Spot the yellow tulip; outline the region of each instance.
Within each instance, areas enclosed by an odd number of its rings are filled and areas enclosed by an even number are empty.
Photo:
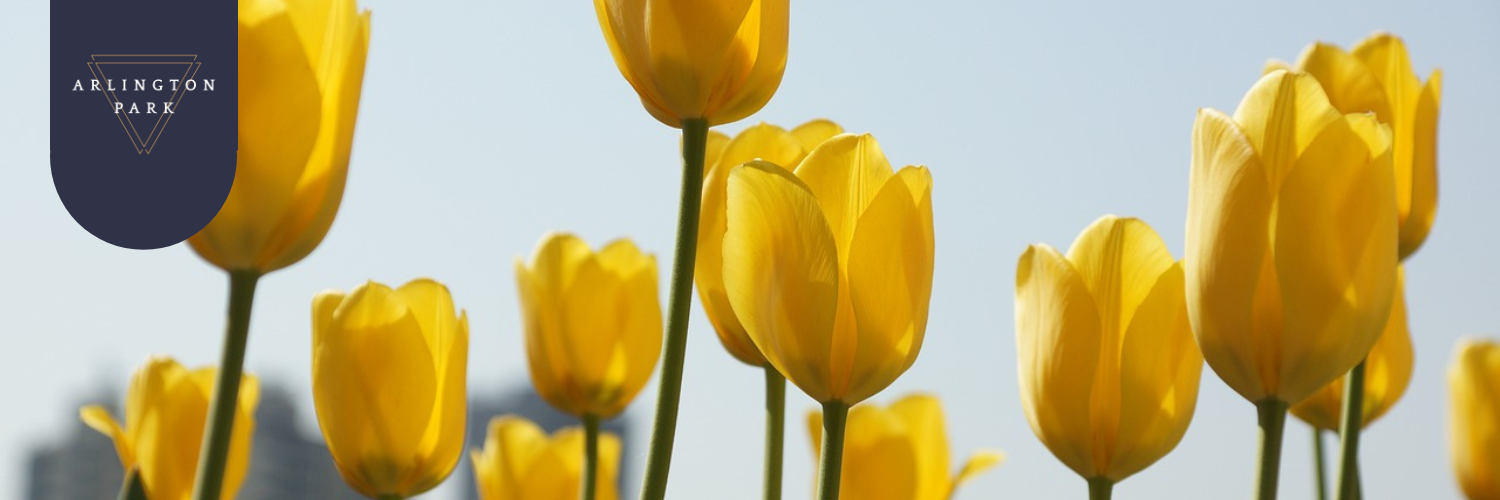
[[[1367,357],[1362,406],[1362,427],[1367,426],[1390,410],[1402,397],[1412,377],[1414,360],[1413,347],[1409,332],[1404,292],[1404,271],[1398,268],[1397,291],[1384,331]],[[1325,386],[1312,396],[1291,408],[1291,413],[1316,428],[1333,431],[1339,431],[1342,413],[1342,399],[1346,382],[1344,376]]]
[[[717,132],[711,132],[706,162],[707,169],[703,191],[703,201],[698,237],[695,279],[700,299],[707,315],[724,347],[738,360],[754,366],[763,366],[767,362],[733,312],[723,278],[722,242],[726,226],[727,208],[727,185],[730,170],[744,163],[759,159],[780,165],[797,165],[813,149],[824,141],[844,132],[840,126],[828,120],[812,120],[790,131],[764,123],[747,128],[732,140]]]
[[[789,0],[739,0],[717,1],[683,0],[594,0],[598,21],[620,72],[636,91],[648,113],[666,125],[681,128],[683,119],[704,119],[711,126],[741,120],[762,108],[777,90],[785,68],[788,42]]]
[[[933,269],[933,237],[930,172],[926,167],[908,166],[895,173],[872,136],[843,134],[825,141],[806,156],[794,173],[769,162],[755,161],[731,170],[727,185],[727,227],[723,240],[723,278],[736,317],[769,363],[812,398],[823,403],[855,404],[886,388],[911,366],[919,353],[926,327]]]
[[[615,240],[595,254],[584,241],[570,234],[549,233],[539,242],[528,263],[516,258],[515,265],[531,379],[540,396],[555,408],[574,415],[610,418],[620,413],[645,385],[659,360],[662,343],[662,318],[657,288],[658,274],[655,256],[643,253],[628,239]]]
[[[1032,245],[1021,255],[1016,272],[1015,308],[1020,389],[1023,406],[1034,433],[1058,459],[1085,479],[1103,479],[1112,484],[1142,470],[1169,453],[1183,437],[1194,413],[1203,362],[1187,322],[1182,269],[1153,228],[1138,219],[1103,216],[1079,235],[1065,256],[1047,244]]]
[[[208,408],[217,369],[210,367],[189,370],[168,357],[152,357],[134,373],[127,395],[123,426],[102,407],[90,405],[81,409],[80,416],[86,424],[111,438],[124,470],[138,469],[147,497],[153,500],[188,500],[192,495]],[[259,385],[254,377],[246,375],[242,378],[221,499],[232,499],[242,484],[250,462],[252,437],[255,425],[254,413],[259,397]]]
[[[1437,199],[1437,123],[1441,102],[1442,72],[1435,69],[1424,85],[1413,70],[1404,42],[1390,33],[1377,33],[1356,44],[1351,54],[1334,45],[1319,42],[1307,46],[1294,68],[1317,77],[1334,108],[1344,113],[1374,112],[1380,122],[1391,125],[1393,135],[1391,149],[1395,171],[1397,202],[1400,225],[1399,248],[1402,261],[1414,253],[1424,242],[1434,222]],[[1267,65],[1268,70],[1293,67],[1283,62],[1273,61]]]
[[[470,452],[480,500],[576,500],[579,496],[585,439],[583,429],[576,427],[563,428],[550,436],[534,423],[520,416],[506,415],[491,419],[483,450]],[[599,464],[597,500],[616,500],[620,497],[616,486],[622,444],[617,436],[606,432],[599,435]]]
[[[1493,341],[1466,339],[1459,342],[1448,375],[1450,398],[1450,421],[1449,426],[1450,444],[1457,480],[1469,500],[1500,500],[1500,345]]]
[[[326,235],[337,213],[343,193],[364,73],[370,18],[369,12],[358,13],[352,0],[243,0],[239,1],[239,126],[237,164],[232,190],[216,217],[188,242],[197,253],[214,265],[229,271],[249,270],[266,273],[294,264],[313,251]]]
[[[1397,222],[1394,177],[1390,164],[1390,129],[1367,114],[1340,114],[1330,104],[1316,78],[1304,73],[1275,71],[1257,81],[1231,117],[1212,109],[1200,110],[1195,124],[1184,267],[1187,306],[1191,323],[1207,364],[1234,390],[1251,402],[1299,402],[1349,371],[1371,350],[1388,318],[1396,286]]]
[[[845,439],[840,498],[848,500],[945,500],[952,497],[957,487],[1003,461],[1004,453],[990,450],[975,451],[956,473],[951,472],[948,441],[941,404],[937,398],[929,395],[908,395],[885,408],[866,403],[853,407],[849,412]],[[818,453],[822,444],[822,412],[812,410],[807,417],[814,453]]]
[[[430,279],[416,279],[396,289],[371,281],[346,294],[335,289],[319,293],[313,300],[313,393],[320,428],[342,477],[353,489],[370,498],[411,497],[436,487],[452,472],[462,453],[466,420],[466,381],[469,339],[467,314],[456,311],[447,287]]]

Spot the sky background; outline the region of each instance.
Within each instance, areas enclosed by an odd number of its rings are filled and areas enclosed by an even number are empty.
[[[1500,172],[1494,151],[1500,98],[1500,3],[1490,1],[1174,2],[1132,7],[1071,2],[793,0],[789,61],[779,93],[759,114],[719,129],[731,134],[760,120],[789,127],[822,116],[877,137],[893,164],[927,164],[933,171],[937,255],[930,321],[920,359],[899,381],[872,400],[884,403],[918,390],[944,398],[955,460],[978,448],[1002,448],[1010,461],[964,487],[956,498],[1083,498],[1086,486],[1034,438],[1018,402],[1013,305],[1014,263],[1027,244],[1042,241],[1064,249],[1087,224],[1106,213],[1143,217],[1181,257],[1193,119],[1198,107],[1232,110],[1270,57],[1294,60],[1306,44],[1320,39],[1348,47],[1377,29],[1405,36],[1419,74],[1440,67],[1446,72],[1440,130],[1440,205],[1433,235],[1408,263],[1407,288],[1417,368],[1406,398],[1364,435],[1364,480],[1368,498],[1458,498],[1447,452],[1445,369],[1457,338],[1500,333]],[[676,132],[650,118],[611,61],[589,1],[359,1],[374,12],[366,80],[345,198],[338,218],[321,247],[303,262],[262,279],[256,300],[246,369],[297,388],[312,433],[308,304],[317,291],[373,279],[395,285],[423,275],[444,281],[471,318],[470,388],[477,395],[527,383],[512,263],[549,230],[575,231],[596,246],[625,235],[659,256],[664,301],[680,184]],[[48,157],[48,2],[12,0],[0,16],[0,44],[8,55],[0,73],[0,218],[4,235],[0,275],[0,402],[0,498],[21,495],[26,452],[77,424],[76,405],[102,383],[120,387],[149,353],[167,353],[190,365],[215,363],[220,346],[227,279],[183,245],[152,251],[123,250],[96,239],[75,224],[54,194]],[[676,451],[669,492],[671,498],[757,499],[761,480],[761,373],[736,361],[718,344],[695,296]],[[1174,453],[1116,487],[1116,499],[1249,497],[1256,455],[1255,410],[1205,368],[1195,420]],[[787,499],[811,495],[814,463],[804,419],[814,402],[791,387],[785,467]],[[1309,428],[1289,423],[1282,471],[1284,499],[1311,495]],[[640,472],[656,390],[654,380],[628,410],[641,427],[626,449]],[[458,485],[449,483],[428,498],[446,499]],[[635,498],[639,477],[629,477],[625,496]]]

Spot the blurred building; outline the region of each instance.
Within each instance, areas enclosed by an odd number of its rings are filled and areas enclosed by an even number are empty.
[[[467,450],[474,450],[482,447],[488,431],[488,423],[494,417],[506,414],[516,414],[531,420],[550,433],[564,427],[581,425],[579,418],[555,410],[538,396],[528,385],[493,395],[470,395],[467,441]],[[618,435],[622,441],[622,461],[619,471],[619,482],[623,492],[625,478],[634,477],[629,462],[623,458],[631,456],[628,419],[624,415],[601,422],[601,430]],[[460,498],[464,500],[478,500],[472,464],[466,452],[457,469],[448,481],[459,481],[462,486]]]

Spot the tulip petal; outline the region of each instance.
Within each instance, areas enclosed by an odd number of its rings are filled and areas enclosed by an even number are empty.
[[[1124,342],[1123,335],[1137,309],[1152,291],[1158,277],[1175,263],[1165,243],[1149,225],[1138,219],[1107,215],[1097,220],[1080,234],[1068,249],[1067,257],[1085,283],[1099,308],[1105,335],[1114,340],[1104,342],[1105,348],[1116,352]],[[1105,361],[1114,366],[1106,371],[1115,371],[1118,367],[1115,361]]]
[[[725,77],[733,80],[719,82],[714,100],[710,105],[712,123],[727,123],[740,120],[761,109],[771,98],[779,86],[785,70],[789,35],[789,0],[755,0],[750,7],[730,49]]]
[[[928,499],[941,500],[947,498],[951,488],[949,476],[949,445],[943,412],[939,401],[933,396],[920,394],[905,397],[890,405],[887,411],[900,419],[904,425],[907,438],[912,444],[915,455],[917,494],[911,498],[922,500]]]
[[[1323,128],[1341,116],[1332,106],[1317,79],[1304,73],[1276,71],[1262,77],[1243,98],[1234,115],[1234,120],[1259,156],[1268,177],[1267,184],[1275,189],[1286,176],[1293,163]]]
[[[758,14],[751,16],[752,0],[705,2],[693,0],[651,0],[644,2],[619,2],[645,4],[645,32],[649,32],[649,66],[666,109],[683,118],[705,118],[717,86],[729,83],[718,80],[734,64],[743,64],[744,56],[735,57],[731,52],[738,47],[735,38],[743,23],[760,18]]]
[[[705,180],[709,177],[708,173],[716,164],[722,155],[725,148],[731,140],[729,136],[716,130],[709,130],[704,147],[705,151],[704,168]]]
[[[413,477],[421,479],[419,483],[406,486],[405,491],[410,494],[427,490],[435,486],[448,476],[461,457],[467,416],[466,381],[468,353],[468,329],[466,313],[456,314],[449,290],[444,284],[424,278],[408,282],[395,292],[408,307],[420,328],[432,356],[435,372],[435,393],[439,399],[434,404],[428,420],[429,424],[418,448],[424,460]]]
[[[1353,115],[1326,128],[1300,158],[1280,190],[1275,231],[1276,272],[1281,283],[1286,334],[1282,338],[1280,396],[1286,401],[1300,401],[1358,364],[1379,337],[1390,310],[1395,281],[1397,233],[1394,186],[1388,153],[1371,159],[1372,147],[1365,141],[1380,127],[1370,115]]]
[[[842,471],[841,496],[849,498],[889,499],[893,500],[917,498],[919,461],[914,441],[905,432],[905,425],[895,414],[867,405],[853,407],[848,417],[845,438],[845,457],[859,457],[847,459]]]
[[[1057,458],[1084,477],[1094,477],[1097,473],[1092,442],[1091,401],[1101,354],[1101,324],[1098,309],[1082,277],[1062,255],[1048,245],[1031,245],[1020,257],[1016,272],[1015,311],[1020,393],[1026,414],[1033,431]]]
[[[761,352],[774,367],[815,400],[828,401],[833,397],[829,369],[833,329],[839,291],[838,255],[832,233],[813,192],[796,176],[776,165],[756,161],[731,171],[727,197],[727,228],[724,239],[724,280],[732,308]]]
[[[195,479],[195,468],[179,467],[174,464],[197,463],[210,395],[193,378],[203,376],[182,370],[165,379],[160,399],[154,402],[153,409],[147,411],[134,444],[144,486],[149,498],[181,498],[191,493]],[[212,381],[212,371],[207,378]]]
[[[1426,239],[1434,223],[1438,194],[1437,153],[1437,125],[1441,101],[1442,71],[1434,71],[1423,89],[1415,111],[1413,135],[1411,142],[1412,161],[1410,170],[1397,169],[1396,182],[1398,209],[1401,218],[1400,237],[1400,256],[1403,260],[1415,252]]]
[[[974,453],[969,457],[953,480],[953,490],[980,474],[1003,463],[1006,459],[1006,454],[997,450],[981,450]]]
[[[1463,339],[1459,342],[1447,374],[1450,401],[1449,418],[1449,446],[1452,454],[1454,471],[1460,486],[1467,498],[1476,499],[1500,498],[1500,454],[1495,450],[1500,450],[1500,345],[1488,340]]]
[[[1332,106],[1342,113],[1356,113],[1373,112],[1384,122],[1390,122],[1392,111],[1384,91],[1379,81],[1364,62],[1335,45],[1319,42],[1308,46],[1299,58],[1297,69],[1313,76],[1320,82]]]
[[[804,151],[812,151],[823,142],[845,132],[842,126],[828,119],[814,119],[797,126],[790,131],[801,143]]]
[[[1203,360],[1189,327],[1184,298],[1183,273],[1180,265],[1172,264],[1155,279],[1149,293],[1140,304],[1124,335],[1120,353],[1119,378],[1115,381],[1119,386],[1119,422],[1109,469],[1109,478],[1117,482],[1144,469],[1166,455],[1180,442],[1194,414]]]
[[[89,405],[80,409],[80,418],[87,426],[103,434],[111,439],[116,450],[123,469],[127,471],[135,466],[134,454],[132,450],[130,440],[124,430],[115,418],[109,414],[106,409],[98,405]]]
[[[680,127],[680,117],[669,112],[663,100],[653,73],[649,67],[648,44],[645,13],[648,2],[632,0],[594,0],[596,14],[605,39],[618,68],[639,96],[644,107],[657,119],[672,127]]]
[[[845,134],[829,139],[813,150],[796,168],[796,176],[803,181],[819,202],[838,247],[838,256],[841,267],[848,262],[848,252],[859,218],[893,174],[891,166],[873,136]]]

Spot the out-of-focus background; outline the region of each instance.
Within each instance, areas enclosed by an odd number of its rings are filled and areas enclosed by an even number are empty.
[[[793,0],[790,60],[779,93],[760,114],[720,129],[732,133],[759,120],[789,126],[820,116],[877,136],[892,162],[932,167],[938,255],[928,334],[919,361],[878,402],[916,391],[937,393],[946,405],[955,459],[981,447],[1004,449],[1010,461],[959,490],[957,498],[1083,498],[1085,486],[1035,439],[1018,405],[1012,307],[1014,265],[1025,244],[1042,241],[1064,248],[1083,227],[1106,212],[1143,217],[1182,255],[1191,125],[1198,106],[1232,110],[1270,57],[1292,60],[1314,39],[1349,46],[1377,29],[1405,36],[1420,74],[1441,66],[1446,75],[1440,126],[1440,206],[1433,236],[1409,264],[1406,278],[1418,370],[1403,402],[1364,434],[1364,478],[1368,498],[1458,498],[1447,456],[1445,371],[1454,341],[1467,334],[1500,335],[1500,174],[1494,149],[1500,128],[1500,3],[1490,1],[1160,2],[1150,7],[1070,2]],[[677,134],[647,116],[612,63],[588,1],[359,1],[375,12],[365,88],[344,206],[323,245],[307,259],[260,282],[246,367],[276,387],[262,407],[262,435],[245,498],[329,498],[343,489],[321,449],[310,397],[309,301],[319,289],[430,276],[446,282],[472,321],[470,373],[475,439],[496,409],[532,412],[512,266],[549,229],[574,231],[596,245],[626,235],[657,254],[668,279],[678,186]],[[171,354],[190,366],[217,362],[227,280],[184,246],[146,252],[113,248],[73,223],[51,188],[47,130],[48,2],[13,0],[0,7],[0,210],[0,498],[112,498],[113,486],[75,496],[27,496],[80,478],[69,469],[118,473],[109,443],[77,423],[80,403],[118,401],[132,370],[151,353]],[[760,492],[762,376],[724,353],[695,300],[670,498],[751,499]],[[1117,499],[1236,498],[1251,492],[1256,450],[1254,410],[1206,369],[1195,420],[1176,452],[1116,488]],[[788,394],[787,498],[811,496],[814,464],[804,419],[813,402],[792,388]],[[1288,427],[1282,473],[1284,498],[1312,497],[1309,430],[1298,422]],[[654,381],[626,414],[626,495],[635,497],[655,395]],[[466,458],[453,478],[428,498],[462,499],[471,482]],[[304,489],[270,494],[265,478]]]

